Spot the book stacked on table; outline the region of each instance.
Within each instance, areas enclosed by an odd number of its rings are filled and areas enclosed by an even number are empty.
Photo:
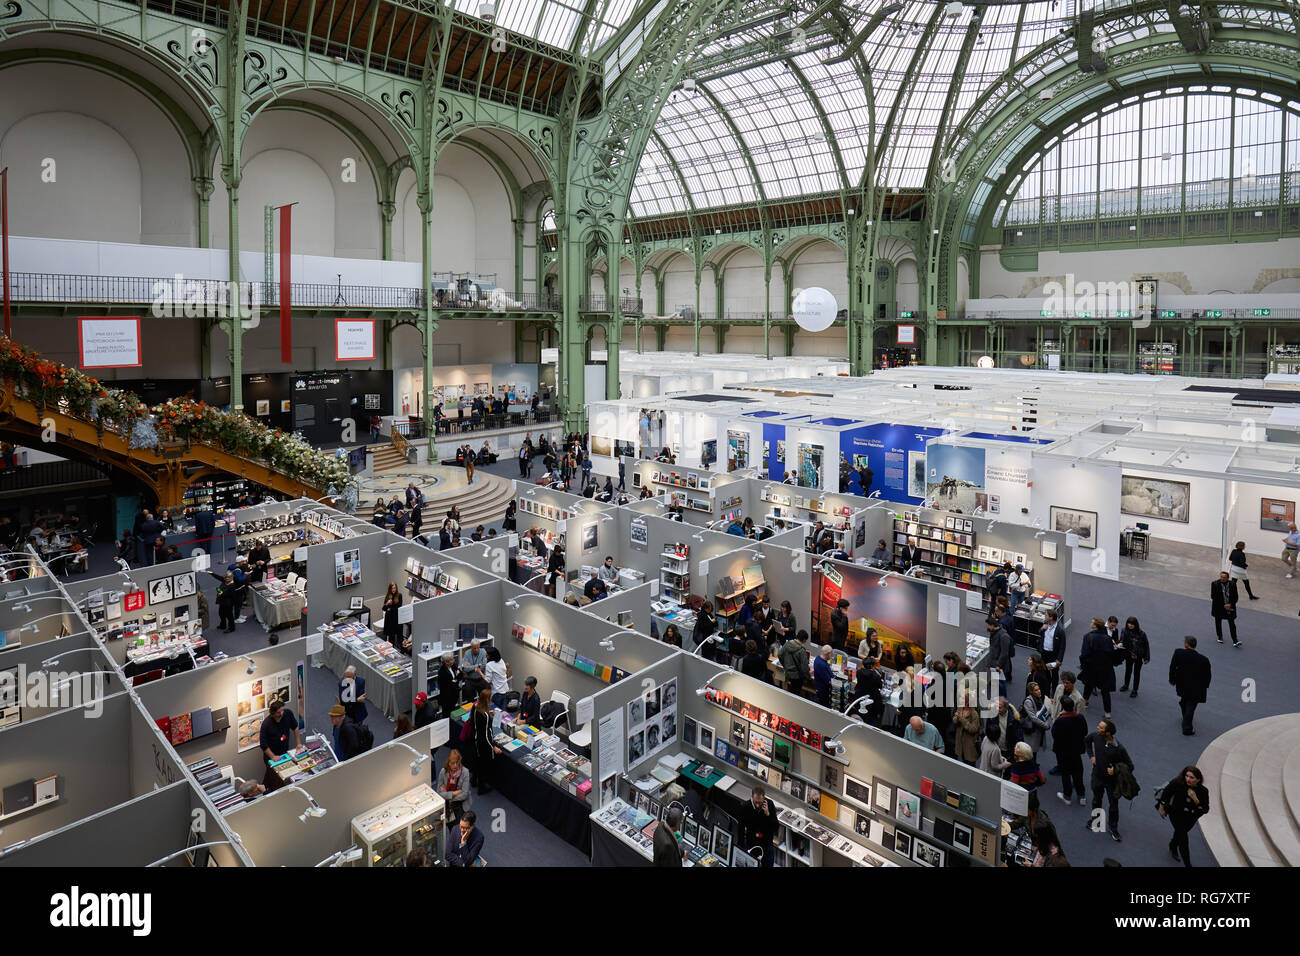
[[[243,803],[244,799],[235,788],[232,780],[224,776],[212,757],[206,757],[187,766],[197,781],[219,812],[223,813]]]

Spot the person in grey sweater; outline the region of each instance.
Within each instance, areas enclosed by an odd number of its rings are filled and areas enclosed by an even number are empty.
[[[471,773],[463,764],[460,752],[456,749],[452,749],[438,775],[435,787],[436,792],[446,801],[448,822],[458,822],[467,810],[471,810]]]

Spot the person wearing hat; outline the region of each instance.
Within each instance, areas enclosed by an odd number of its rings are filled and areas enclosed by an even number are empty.
[[[329,711],[330,722],[333,726],[333,737],[335,753],[340,762],[347,760],[361,752],[360,736],[355,722],[348,718],[345,706],[336,703]]]
[[[259,732],[259,744],[267,765],[263,784],[269,792],[285,785],[283,780],[270,767],[270,761],[282,756],[291,750],[302,746],[301,735],[301,724],[291,710],[278,699],[273,699],[269,707],[268,715],[262,722]]]
[[[1032,587],[1031,577],[1022,564],[1018,563],[1008,577],[1007,584],[1010,607],[1013,616],[1020,602],[1028,598]]]
[[[238,624],[246,622],[246,617],[242,612],[248,580],[247,568],[247,555],[238,555],[233,564],[229,566],[228,572],[233,575],[233,579],[236,586],[234,598],[233,609],[238,615],[233,623]]]
[[[413,725],[417,729],[432,724],[435,719],[436,710],[434,703],[424,691],[415,695],[412,712]]]

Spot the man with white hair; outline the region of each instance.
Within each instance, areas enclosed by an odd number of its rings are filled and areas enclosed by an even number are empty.
[[[443,718],[449,717],[459,702],[459,687],[454,653],[450,650],[445,650],[442,655],[441,665],[437,677],[437,693]]]
[[[813,663],[813,676],[817,702],[825,707],[831,707],[831,687],[833,672],[829,662],[833,648],[828,644],[822,646],[818,656]]]
[[[364,723],[368,713],[365,702],[365,694],[366,688],[365,679],[357,676],[357,668],[351,665],[346,668],[344,676],[339,684],[338,697],[346,712],[346,716],[358,724]]]
[[[471,641],[469,649],[463,653],[460,668],[461,676],[471,688],[474,696],[480,688],[490,686],[486,675],[487,655],[482,649],[480,640],[476,638]]]

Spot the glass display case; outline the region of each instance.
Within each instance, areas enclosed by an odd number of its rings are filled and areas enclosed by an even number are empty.
[[[444,828],[445,802],[428,784],[420,784],[407,792],[353,818],[351,826],[353,844],[365,851],[356,865],[362,867],[385,867],[402,866],[407,854],[416,847],[425,848],[429,865],[441,865],[445,855]]]

